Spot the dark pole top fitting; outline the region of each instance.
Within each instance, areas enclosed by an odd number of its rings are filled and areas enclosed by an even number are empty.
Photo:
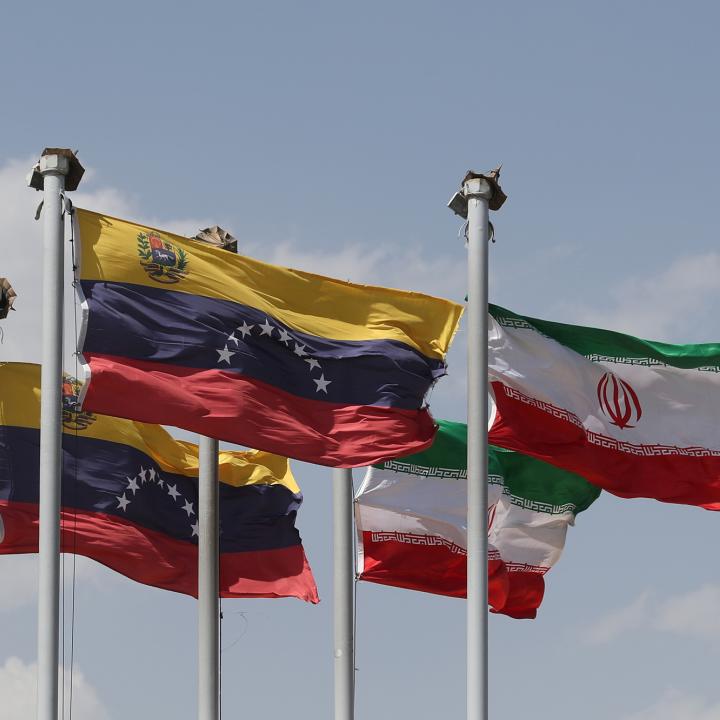
[[[45,148],[40,156],[56,155],[64,157],[68,159],[69,168],[68,172],[65,176],[65,181],[64,186],[66,191],[72,191],[76,190],[85,172],[84,168],[77,158],[75,153],[71,150],[66,148]],[[32,169],[27,185],[37,190],[44,190],[44,185],[43,174],[41,174],[39,164]]]
[[[469,180],[474,179],[485,179],[491,186],[492,190],[492,194],[488,202],[488,206],[490,210],[495,211],[499,210],[505,202],[507,198],[500,185],[499,181],[501,166],[498,167],[486,173],[477,173],[473,170],[468,171],[462,182],[461,187]]]

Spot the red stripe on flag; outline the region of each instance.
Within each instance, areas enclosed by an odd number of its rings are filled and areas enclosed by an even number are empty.
[[[363,532],[364,570],[359,579],[375,583],[453,597],[465,598],[467,585],[467,565],[466,556],[452,551],[441,545],[417,545],[390,540],[373,542],[371,531]],[[509,575],[502,560],[492,560],[488,561],[488,588],[489,604],[497,612],[502,612],[509,593]]]
[[[376,406],[344,406],[318,400],[304,399],[238,373],[219,370],[201,370],[155,362],[86,354],[92,372],[83,408],[95,412],[147,422],[171,424],[226,441],[318,464],[340,467],[364,466],[421,451],[431,445],[436,428],[428,410],[409,410]]]
[[[582,476],[590,482],[618,496],[628,498],[641,497],[652,498],[666,502],[695,505],[712,510],[720,510],[720,457],[702,454],[702,449],[696,454],[682,454],[666,453],[660,447],[655,455],[650,444],[636,454],[610,447],[615,441],[599,444],[590,442],[584,429],[564,418],[555,415],[505,392],[503,383],[492,382],[497,411],[495,420],[489,434],[489,443],[529,455]]]
[[[510,571],[508,575],[508,594],[504,605],[499,609],[491,608],[492,612],[509,616],[518,619],[534,619],[537,615],[537,609],[541,604],[544,596],[545,586],[543,573],[528,571]]]
[[[197,546],[103,513],[78,512],[64,508],[61,513],[61,548],[63,552],[80,554],[97,561],[137,582],[197,597]],[[220,593],[222,597],[294,597],[314,603],[318,602],[316,585],[301,545],[286,548],[235,553],[222,553],[220,557]],[[0,554],[36,553],[38,549],[38,508],[35,504],[0,501],[0,513],[6,533],[0,545]]]

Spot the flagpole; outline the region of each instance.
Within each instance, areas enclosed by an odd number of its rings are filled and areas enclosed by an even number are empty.
[[[498,210],[506,198],[498,184],[499,168],[485,175],[468,172],[463,181],[461,192],[456,194],[449,203],[450,209],[467,219],[468,261],[467,339],[468,345],[468,371],[467,388],[468,400],[467,499],[467,720],[488,720],[488,568],[487,557],[488,545],[487,426],[488,422],[487,395],[487,334],[489,209]]]
[[[219,716],[219,583],[219,504],[218,461],[219,445],[217,439],[201,436],[199,446],[198,549],[198,720],[218,720]]]
[[[198,681],[198,720],[219,720],[220,716],[220,500],[220,489],[218,476],[219,442],[213,438],[200,437],[200,472],[198,478]],[[237,239],[217,225],[198,231],[193,240],[237,254]]]
[[[487,313],[488,289],[488,203],[490,192],[489,183],[479,177],[464,182],[463,192],[468,201],[468,370],[468,466],[467,573],[467,720],[488,720],[488,642],[487,509],[488,505],[487,482]]]
[[[334,650],[335,720],[354,720],[354,633],[353,629],[354,591],[353,514],[353,500],[352,469],[335,468],[333,472],[333,498],[334,596]]]
[[[59,618],[60,576],[60,513],[62,458],[62,404],[64,227],[62,196],[64,190],[75,190],[82,174],[82,169],[73,154],[67,149],[46,148],[29,179],[29,186],[43,190],[43,269],[41,404],[39,491],[39,558],[37,720],[58,720]]]
[[[220,667],[219,586],[219,484],[218,479],[219,443],[217,439],[201,436],[199,441],[198,518],[198,720],[220,720]],[[216,225],[199,231],[194,240],[233,253],[237,253],[237,241],[232,235]]]

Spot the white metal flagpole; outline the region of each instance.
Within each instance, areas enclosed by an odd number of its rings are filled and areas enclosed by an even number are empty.
[[[489,204],[493,200],[493,209],[497,209],[505,199],[497,183],[498,170],[485,175],[469,172],[463,182],[461,193],[454,196],[450,203],[451,209],[467,218],[468,260],[467,338],[468,346],[468,370],[467,391],[468,397],[467,500],[467,720],[488,720],[488,585],[487,562],[488,535],[487,448],[487,339]]]
[[[62,192],[76,189],[83,170],[70,150],[51,148],[44,151],[37,167],[31,174],[29,186],[44,190],[43,205],[43,316],[42,344],[39,527],[38,661],[37,720],[57,720],[58,712],[60,533],[60,507],[62,460],[61,390],[62,385],[64,232]]]
[[[219,583],[219,505],[218,462],[219,442],[215,439],[201,436],[199,458],[198,537],[198,720],[218,720],[219,716]]]
[[[335,720],[354,720],[354,635],[353,626],[354,592],[353,513],[353,498],[352,469],[335,468],[333,472],[333,486],[334,606],[334,652]]]
[[[198,507],[197,513],[198,525],[198,720],[220,720],[220,690],[219,567],[219,491],[218,476],[219,442],[213,438],[201,437],[199,443]],[[200,231],[193,239],[197,241],[235,253],[237,249],[237,240],[217,225]]]
[[[488,719],[488,683],[487,544],[487,349],[488,249],[488,202],[490,195],[490,186],[487,180],[477,178],[465,182],[463,191],[468,201],[468,384],[468,427],[467,494],[468,508],[467,531],[467,720]]]

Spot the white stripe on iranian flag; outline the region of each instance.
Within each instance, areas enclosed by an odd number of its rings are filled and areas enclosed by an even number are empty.
[[[370,532],[382,541],[383,534],[390,540],[418,545],[443,545],[456,552],[464,552],[466,548],[466,481],[408,474],[386,469],[370,468],[356,496],[356,520],[358,535],[358,574],[362,576],[364,569],[363,533]],[[489,521],[489,543],[508,567],[518,566],[544,573],[558,560],[564,546],[567,526],[574,523],[574,513],[569,510],[555,514],[531,509],[532,501],[527,501],[528,508],[518,505],[523,500],[503,494],[503,485],[493,482],[488,487]]]
[[[650,455],[654,446],[663,446],[657,453],[668,454],[686,448],[704,449],[720,455],[720,373],[699,368],[684,369],[640,359],[618,361],[606,356],[594,361],[579,354],[534,329],[522,327],[504,327],[491,315],[489,321],[488,370],[489,378],[551,407],[571,413],[583,428],[603,438],[610,438],[637,446]]]

